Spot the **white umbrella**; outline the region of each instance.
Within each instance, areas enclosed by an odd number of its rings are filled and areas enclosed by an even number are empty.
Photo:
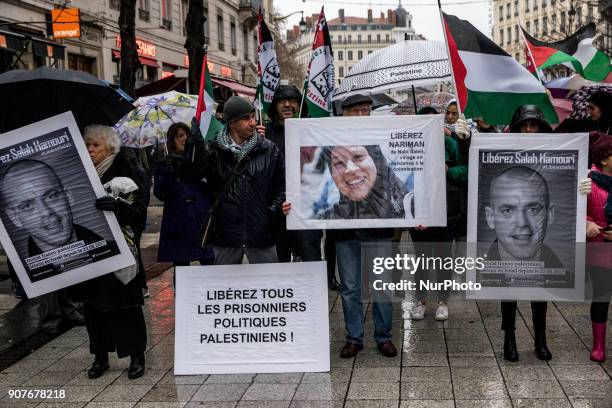
[[[437,41],[403,41],[370,54],[361,60],[352,67],[336,92],[334,99],[341,99],[352,93],[362,93],[367,94],[376,93],[398,88],[406,88],[412,86],[427,86],[451,80],[451,73],[445,43]]]

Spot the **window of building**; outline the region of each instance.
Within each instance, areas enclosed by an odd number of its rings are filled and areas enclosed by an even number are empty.
[[[525,12],[529,12],[530,10],[530,0],[525,0]]]
[[[231,50],[233,56],[237,55],[237,34],[235,17],[231,16],[230,19],[230,36]]]
[[[520,62],[520,55],[519,53],[515,53],[515,60],[518,62]]]
[[[391,35],[387,34],[385,36],[385,42],[387,42],[387,44],[390,40],[390,36]]]
[[[372,50],[368,50],[367,54],[370,55],[368,54],[372,54],[373,51]]]
[[[208,13],[208,9],[206,6],[204,9],[204,18],[205,16],[204,26],[205,44],[208,44],[210,36],[209,33],[209,24]]]
[[[527,33],[531,34],[531,24],[528,20],[528,22],[526,22],[526,24],[525,28],[527,32]]]
[[[95,67],[96,59],[79,55],[73,54],[68,53],[68,69],[78,71],[86,72],[93,75],[96,75],[95,71]]]
[[[556,33],[557,31],[557,23],[558,25],[557,15],[555,14],[553,14],[551,20],[551,31],[552,33]]]
[[[223,51],[225,50],[224,37],[224,24],[222,11],[221,9],[217,9],[217,28],[218,42],[218,46],[219,50]]]
[[[186,36],[187,16],[188,12],[189,4],[188,0],[181,0],[181,14],[182,28],[183,36]]]
[[[381,35],[379,34],[377,34],[377,43],[380,43],[381,41]]]
[[[120,6],[121,0],[109,0],[109,8],[110,8],[114,10],[120,10]]]
[[[342,43],[342,35],[338,35],[338,43]]]
[[[547,5],[547,0],[542,0],[542,8],[545,8]]]
[[[368,33],[367,39],[368,43],[371,43],[372,38],[370,33],[369,35]]]
[[[512,34],[511,27],[508,27],[507,30],[507,36],[506,43],[509,44],[511,43],[512,39]]]
[[[361,35],[358,35],[357,38],[357,43],[360,44],[361,44],[362,40],[362,39]]]
[[[533,34],[534,36],[538,36],[539,34],[539,20],[535,19],[537,20],[534,20],[534,25]]]
[[[258,57],[258,41],[257,34],[254,34],[252,38],[253,50],[253,62],[255,62],[256,64]]]
[[[589,23],[593,21],[593,6],[590,2],[588,5],[587,12],[587,22],[589,22]]]
[[[548,17],[546,16],[545,15],[542,19],[542,35],[548,35]]]
[[[499,14],[498,12],[499,17],[499,21],[503,21],[503,5],[500,5],[499,8]]]
[[[353,59],[353,51],[348,51],[347,54],[347,59],[350,61],[354,60]]]
[[[550,0],[550,4],[551,6],[555,6],[556,2],[556,0]]]
[[[534,0],[533,3],[533,10],[537,10],[538,8],[538,0]]]
[[[514,0],[514,16],[518,16],[519,14],[519,4],[518,0]]]
[[[160,9],[162,20],[162,24],[166,29],[171,30],[172,26],[171,27],[172,17],[172,0],[161,0]]]
[[[579,5],[577,6],[576,7],[576,15],[575,17],[577,26],[580,26],[582,22],[582,7],[583,6]]]
[[[348,35],[347,38],[347,43],[350,44],[351,44],[352,40],[352,36],[350,35]]]
[[[517,25],[515,25],[514,30],[514,42],[518,42],[519,38],[519,26]]]
[[[360,60],[363,58],[363,52],[362,50],[358,50],[357,53],[357,59]]]
[[[499,32],[500,42],[500,46],[503,46],[504,44],[504,31],[502,28]]]
[[[507,3],[506,6],[506,18],[509,19],[511,18],[511,10],[510,3]]]
[[[343,77],[344,75],[344,67],[339,67],[338,71],[339,75],[339,77]]]
[[[338,51],[338,61],[343,61],[344,57],[343,51]]]
[[[564,12],[561,13],[560,24],[560,31],[564,33],[565,33],[566,27],[566,13]]]
[[[249,55],[248,36],[248,30],[246,25],[243,25],[243,47],[244,53],[243,58],[245,62],[249,60]]]
[[[150,21],[150,7],[149,0],[139,0],[138,3],[138,18],[141,20],[148,22]]]

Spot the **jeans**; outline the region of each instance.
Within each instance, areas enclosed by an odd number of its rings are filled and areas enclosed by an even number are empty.
[[[451,226],[445,227],[431,227],[421,231],[412,228],[410,232],[414,247],[416,256],[437,257],[443,259],[447,257],[452,257],[452,251],[453,241],[455,237],[455,229]],[[415,292],[415,298],[419,301],[426,301],[428,292],[420,287],[420,282],[429,280],[432,275],[432,271],[428,271],[420,268],[415,272],[415,282],[417,286]],[[444,281],[452,278],[452,270],[447,270],[442,268],[436,271],[436,282],[440,283]],[[445,302],[449,299],[449,290],[443,289],[437,291],[438,301]]]
[[[364,334],[362,289],[362,268],[361,245],[362,241],[355,239],[354,240],[336,241],[336,251],[341,287],[341,296],[343,308],[346,332],[346,341],[362,345]],[[391,339],[392,319],[392,306],[389,293],[375,292],[373,304],[374,337],[376,342],[380,343]],[[371,271],[366,270],[369,274],[373,275]],[[386,254],[377,254],[378,257]],[[364,281],[370,282],[370,278]]]
[[[275,246],[258,248],[226,247],[222,247],[214,246],[215,261],[214,265],[222,265],[241,264],[245,254],[250,264],[267,263],[278,263],[278,258],[276,248]]]

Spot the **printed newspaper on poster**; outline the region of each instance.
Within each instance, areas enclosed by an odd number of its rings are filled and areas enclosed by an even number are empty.
[[[578,181],[587,177],[588,134],[480,134],[472,139],[469,161],[468,249],[477,252],[475,256],[484,258],[484,269],[469,271],[467,280],[482,284],[482,290],[467,293],[468,298],[511,300],[559,300],[578,301],[584,298],[584,254],[586,207],[586,196],[579,193]]]
[[[175,375],[251,373],[303,372],[325,372],[330,370],[328,304],[325,262],[301,262],[286,264],[264,264],[176,267]]]
[[[329,229],[427,226],[446,226],[446,206],[445,183],[435,180],[443,180],[445,161],[443,126],[443,119],[441,115],[405,116],[343,117],[308,119],[289,119],[285,121],[286,137],[286,172],[287,200],[293,204],[287,220],[287,229]]]
[[[95,207],[95,198],[104,196],[105,192],[91,160],[72,113],[68,112],[0,135],[0,240],[29,298],[60,289],[135,264],[135,260],[126,243],[116,219],[112,213],[99,211]]]

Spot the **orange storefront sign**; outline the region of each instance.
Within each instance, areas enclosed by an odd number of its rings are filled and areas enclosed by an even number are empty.
[[[4,35],[0,35],[0,48],[8,48],[7,46],[6,37]]]
[[[61,9],[54,9],[51,11],[52,15],[52,25],[53,37],[54,39],[69,38],[80,38],[81,34],[80,21],[80,10],[77,8],[63,8]]]
[[[137,54],[141,56],[152,58],[156,57],[156,44],[149,43],[139,39],[136,39],[137,50]],[[121,40],[120,36],[117,36],[116,43],[116,47],[120,49],[121,47]]]

